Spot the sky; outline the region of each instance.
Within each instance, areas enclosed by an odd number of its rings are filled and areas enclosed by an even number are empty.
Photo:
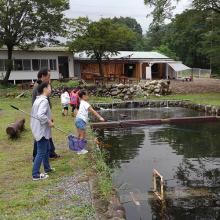
[[[127,17],[127,16],[135,18],[141,25],[144,33],[145,33],[149,26],[152,20],[152,17],[147,17],[147,14],[152,10],[144,5],[144,0],[70,0],[70,9],[66,13],[67,17],[76,18],[80,16],[88,16],[92,20],[98,20],[101,18],[112,17],[116,16],[117,17],[122,16]],[[175,9],[173,14],[177,14],[190,7],[191,0],[180,0]],[[175,0],[172,2],[176,2]]]

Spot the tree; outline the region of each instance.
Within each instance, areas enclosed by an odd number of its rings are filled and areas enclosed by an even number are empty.
[[[153,8],[152,12],[150,13],[153,17],[153,22],[151,22],[155,25],[160,25],[164,23],[165,19],[171,19],[173,16],[172,12],[175,7],[172,3],[173,1],[171,0],[144,0],[145,5],[148,5]],[[209,11],[211,10],[219,14],[220,12],[220,1],[218,0],[192,0],[192,5],[194,9],[202,11]],[[181,0],[175,0],[174,2],[181,2]]]
[[[69,44],[69,49],[74,52],[78,52],[85,51],[87,55],[94,59],[98,62],[100,75],[102,76],[104,75],[102,66],[103,58],[107,58],[111,55],[117,55],[120,48],[128,42],[131,41],[135,41],[135,33],[125,26],[114,22],[110,19],[102,19],[96,22],[90,22],[89,24],[81,25],[81,27],[78,34],[74,33],[75,37]],[[86,30],[83,28],[86,27]]]
[[[193,0],[193,7],[198,10],[203,10],[208,11],[210,10],[215,12],[219,14],[220,14],[220,1],[218,0]]]
[[[153,8],[151,15],[153,15],[153,20],[152,24],[154,24],[154,26],[158,26],[164,23],[165,19],[171,19],[173,14],[172,13],[173,9],[176,7],[172,5],[172,0],[144,0],[145,5],[148,5]]]
[[[179,59],[175,52],[171,50],[168,46],[168,45],[161,44],[159,47],[155,47],[154,49],[155,51],[163,54],[175,60],[179,60]]]
[[[129,17],[114,17],[112,20],[113,22],[121,24],[126,26],[135,33],[136,33],[136,41],[131,41],[127,42],[127,44],[123,46],[120,50],[125,51],[129,51],[142,50],[143,46],[143,42],[142,29],[141,25],[138,23],[136,19]]]
[[[6,74],[3,81],[4,83],[8,82],[12,68],[13,68],[12,55],[14,47],[29,47],[32,45],[44,45],[48,42],[55,43],[55,37],[61,32],[63,23],[64,16],[63,12],[69,8],[69,1],[65,0],[52,0],[48,1],[36,0],[0,0],[0,46],[1,48],[4,44],[7,48],[8,52],[8,59],[6,63]]]

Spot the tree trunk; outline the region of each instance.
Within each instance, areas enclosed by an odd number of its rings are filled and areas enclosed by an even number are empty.
[[[6,133],[12,138],[18,137],[20,133],[24,130],[25,119],[21,119],[20,121],[16,121],[16,122],[8,126],[6,130]]]
[[[98,60],[99,66],[99,70],[100,76],[102,76],[103,78],[104,74],[102,62],[102,59],[100,59]]]
[[[7,84],[10,76],[13,65],[12,64],[12,58],[13,46],[9,45],[11,46],[7,45],[8,53],[8,58],[6,62],[6,74],[3,80],[3,84]]]

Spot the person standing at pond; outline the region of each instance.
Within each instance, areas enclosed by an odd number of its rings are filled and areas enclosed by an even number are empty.
[[[86,126],[88,122],[88,113],[90,112],[102,122],[104,122],[105,121],[103,117],[94,110],[88,102],[89,98],[89,97],[86,91],[84,90],[80,90],[79,92],[80,104],[78,112],[76,116],[75,124],[78,132],[78,145],[80,149],[83,149],[77,154],[84,154],[88,152],[89,151],[85,150],[86,144],[86,139],[85,141],[86,133]]]
[[[46,82],[50,83],[50,71],[46,68],[42,68],[38,73],[37,77],[38,79],[35,84],[32,93],[32,106],[38,95],[38,87],[42,82]],[[49,139],[50,143],[50,150],[49,157],[55,159],[60,157],[55,151],[55,147],[52,138]],[[37,148],[36,141],[34,141],[33,156],[33,162],[37,154]],[[52,107],[49,97],[47,97],[50,107],[51,109]]]
[[[34,162],[33,166],[32,173],[33,180],[40,180],[48,178],[48,173],[54,171],[54,169],[50,167],[49,159],[50,143],[49,139],[51,138],[51,129],[54,125],[53,121],[52,121],[50,105],[48,99],[48,98],[51,93],[51,87],[49,83],[47,82],[43,82],[37,88],[39,96],[38,95],[33,104],[31,114],[34,117],[31,117],[31,124],[30,122],[32,132],[35,139],[36,140],[37,152]],[[40,168],[43,161],[43,164],[45,173],[40,173]]]

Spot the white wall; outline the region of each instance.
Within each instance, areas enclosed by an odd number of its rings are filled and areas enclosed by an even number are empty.
[[[51,71],[51,79],[59,79],[58,57],[59,56],[68,56],[69,58],[69,77],[74,77],[74,66],[73,57],[72,53],[66,52],[48,52],[44,51],[40,52],[30,51],[13,51],[13,54],[12,59],[56,59],[57,66],[57,70],[55,71]],[[11,72],[9,80],[35,80],[37,77],[37,72],[39,71],[33,71],[27,70],[29,71],[13,71]],[[0,59],[7,59],[7,51],[1,51],[0,49]],[[0,75],[5,74],[5,71],[0,71]]]

